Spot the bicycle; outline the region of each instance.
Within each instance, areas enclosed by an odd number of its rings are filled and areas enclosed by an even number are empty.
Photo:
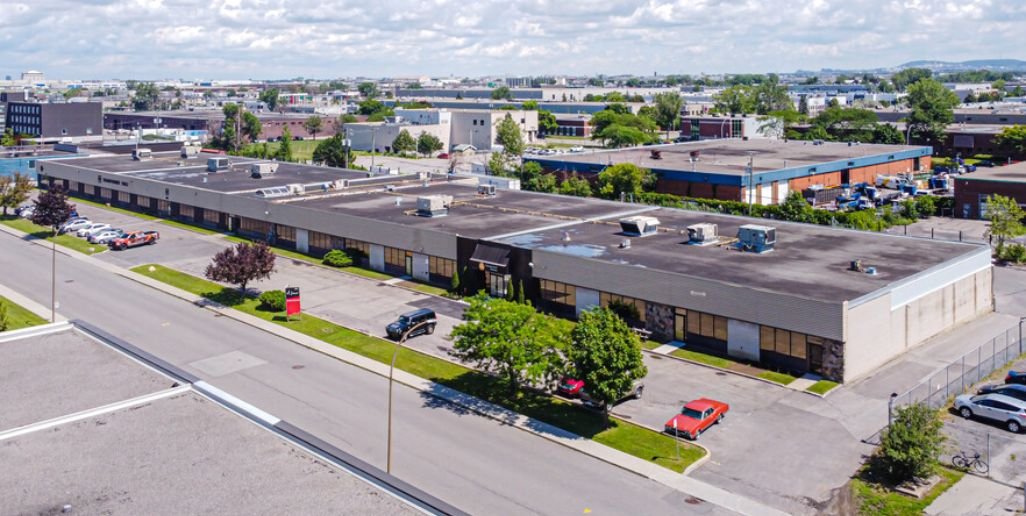
[[[952,464],[956,467],[967,471],[971,468],[980,474],[987,474],[989,470],[989,465],[981,459],[981,455],[978,452],[971,456],[960,450],[959,454],[952,456]]]

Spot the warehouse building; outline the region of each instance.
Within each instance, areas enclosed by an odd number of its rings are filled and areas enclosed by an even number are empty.
[[[76,194],[120,206],[245,234],[317,256],[333,249],[348,249],[369,268],[447,286],[456,272],[469,291],[485,290],[496,297],[519,291],[541,309],[571,318],[592,306],[615,306],[632,326],[658,340],[796,373],[812,372],[841,382],[855,379],[931,337],[993,310],[990,252],[987,247],[796,224],[744,218],[618,202],[492,188],[452,176],[433,178],[425,174],[389,175],[207,155],[184,158],[156,153],[154,159],[139,161],[126,156],[91,157],[39,164],[43,185],[59,182]]]
[[[1012,198],[1021,206],[1026,207],[1026,161],[1011,165],[989,168],[978,168],[976,172],[969,174],[964,174],[956,177],[954,186],[955,196],[955,215],[964,218],[986,218],[987,198],[994,194]]]
[[[655,190],[659,192],[692,197],[751,202],[758,204],[776,204],[784,200],[790,191],[800,191],[816,185],[828,187],[861,182],[874,183],[877,176],[914,173],[931,170],[931,147],[760,139],[734,139],[709,140],[677,144],[629,148],[555,157],[525,157],[525,161],[538,162],[545,171],[562,175],[576,174],[593,178],[608,166],[620,163],[631,163],[651,170],[659,179]]]

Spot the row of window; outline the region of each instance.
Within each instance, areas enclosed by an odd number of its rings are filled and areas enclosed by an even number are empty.
[[[384,261],[386,265],[391,265],[399,267],[405,267],[406,263],[406,256],[412,256],[411,252],[402,249],[385,246],[384,249]]]
[[[9,111],[12,113],[27,114],[32,114],[39,115],[41,111],[41,106],[37,105],[11,104],[9,107]]]
[[[342,240],[342,239],[324,233],[313,231],[308,231],[308,244],[310,248],[315,248],[321,250],[330,250],[338,247]]]
[[[369,257],[370,251],[370,244],[366,242],[347,238],[344,238],[343,241],[345,249],[350,250],[355,250],[361,252],[365,256]]]
[[[195,211],[194,207],[187,205],[179,205],[179,216],[192,220],[196,219],[195,218]]]
[[[728,318],[700,312],[692,310],[687,310],[685,316],[687,333],[690,334],[726,342],[728,339]]]
[[[429,256],[429,274],[446,278],[452,278],[454,274],[456,266],[455,260],[437,257],[433,256]]]
[[[600,306],[609,308],[610,304],[632,307],[632,310],[637,312],[631,316],[636,316],[639,321],[644,322],[646,319],[646,304],[644,300],[603,292],[600,295]]]
[[[12,124],[30,124],[38,126],[40,123],[40,119],[38,116],[26,115],[12,115],[8,118],[10,118]]]
[[[253,233],[265,234],[265,235],[269,233],[271,229],[271,224],[268,222],[242,217],[244,218],[240,218],[240,230]]]
[[[576,310],[576,286],[549,280],[540,280],[540,294],[543,301],[554,304],[561,305],[563,309],[570,311]]]
[[[760,326],[760,350],[769,351],[799,359],[805,359],[807,355],[808,345],[822,346],[826,343],[824,338],[766,326]]]

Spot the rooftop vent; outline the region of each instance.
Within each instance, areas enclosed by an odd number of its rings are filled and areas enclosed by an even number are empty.
[[[194,156],[198,155],[199,148],[195,146],[184,146],[181,148],[180,155],[183,158],[195,157]]]
[[[230,160],[226,157],[210,157],[207,161],[207,168],[208,172],[214,173],[221,172],[228,170],[230,166]]]
[[[718,225],[710,223],[698,223],[687,227],[688,240],[688,244],[701,246],[713,244],[718,241]]]
[[[658,227],[660,223],[658,219],[654,217],[642,216],[635,216],[622,219],[619,222],[623,235],[642,237],[654,234],[658,231]]]
[[[141,161],[148,160],[152,158],[152,150],[148,148],[141,148],[133,150],[132,155],[132,159]]]
[[[619,247],[623,249],[628,249],[631,247],[631,243],[630,239],[623,239],[620,244]]]
[[[276,187],[260,189],[256,191],[256,196],[262,198],[266,199],[284,197],[291,195],[290,188],[283,186]]]
[[[478,194],[492,196],[496,195],[496,189],[494,184],[484,184],[482,185],[478,185]]]
[[[274,174],[277,171],[278,163],[255,163],[250,166],[251,174],[252,178],[261,178],[265,176]]]
[[[438,217],[447,215],[453,199],[451,195],[433,195],[418,197],[416,214],[419,216],[426,217]]]
[[[775,228],[766,226],[751,224],[747,224],[739,227],[737,235],[739,249],[746,252],[763,253],[773,251],[775,244]]]

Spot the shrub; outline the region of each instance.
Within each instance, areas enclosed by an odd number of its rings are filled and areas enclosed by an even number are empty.
[[[919,478],[925,478],[932,474],[938,462],[938,456],[945,438],[942,432],[943,424],[937,412],[926,405],[920,403],[896,409],[893,422],[882,434],[880,447],[877,458],[877,467],[882,468],[880,472],[896,483]]]
[[[323,264],[333,267],[347,267],[353,265],[353,258],[343,250],[335,249],[325,254],[322,259]]]
[[[1026,245],[1015,243],[1008,243],[1010,244],[999,245],[997,249],[997,255],[999,259],[1018,264],[1026,263]]]
[[[629,324],[632,324],[639,321],[640,315],[638,309],[634,304],[630,304],[615,300],[608,303],[607,308],[625,322]]]
[[[277,312],[284,311],[286,306],[286,297],[284,292],[280,290],[271,290],[261,293],[258,299],[260,303],[260,308],[264,310]]]

